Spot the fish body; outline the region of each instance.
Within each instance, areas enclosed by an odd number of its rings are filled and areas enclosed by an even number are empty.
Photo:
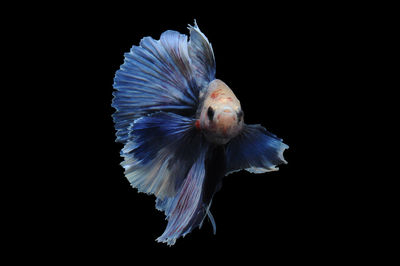
[[[172,246],[178,238],[201,226],[205,218],[209,217],[215,233],[216,226],[210,208],[213,196],[221,188],[223,177],[233,172],[244,169],[253,173],[261,173],[278,170],[277,165],[284,163],[283,153],[288,147],[282,140],[259,125],[248,125],[244,123],[244,115],[239,101],[231,89],[222,81],[215,77],[216,71],[214,54],[211,44],[195,23],[195,27],[189,25],[190,37],[174,31],[165,31],[158,40],[148,37],[143,38],[138,46],[133,46],[130,52],[125,54],[124,62],[116,73],[114,80],[114,96],[112,106],[117,110],[113,115],[116,130],[117,142],[124,144],[121,154],[124,160],[121,164],[125,170],[125,175],[133,187],[141,192],[156,195],[156,208],[165,213],[168,223],[164,233],[156,240]]]

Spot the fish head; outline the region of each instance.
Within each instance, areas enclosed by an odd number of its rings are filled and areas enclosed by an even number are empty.
[[[214,80],[209,85],[200,116],[200,126],[207,140],[212,143],[219,144],[226,144],[231,139],[239,134],[243,127],[243,112],[241,108],[240,103],[230,88],[226,84],[219,80]]]

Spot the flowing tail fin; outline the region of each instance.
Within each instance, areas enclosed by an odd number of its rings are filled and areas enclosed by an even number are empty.
[[[205,161],[206,151],[203,151],[198,158],[189,171],[186,178],[176,196],[163,200],[157,200],[157,208],[164,211],[168,220],[168,224],[163,234],[155,240],[159,242],[164,242],[170,245],[175,244],[176,239],[187,234],[193,229],[200,225],[205,215],[208,208],[204,203],[202,199],[203,184],[204,182],[206,173],[205,168]]]

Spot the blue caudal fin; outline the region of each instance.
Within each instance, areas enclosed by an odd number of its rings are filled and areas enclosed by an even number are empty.
[[[175,197],[162,201],[157,201],[157,208],[164,211],[168,220],[168,224],[164,232],[157,240],[159,242],[164,242],[172,246],[180,236],[184,236],[201,223],[208,209],[208,207],[203,204],[202,197],[202,190],[205,177],[205,160],[206,150],[203,150],[198,158],[189,171],[186,178]]]
[[[167,31],[162,34],[159,40],[155,40],[150,37],[146,37],[142,39],[139,46],[133,46],[130,52],[125,54],[124,62],[116,73],[114,80],[114,97],[112,105],[117,111],[113,114],[118,142],[126,143],[129,137],[129,128],[136,119],[148,114],[158,111],[164,111],[191,116],[195,114],[197,108],[199,93],[215,76],[215,63],[211,46],[196,25],[190,28],[191,35],[189,43],[187,36],[174,31]]]
[[[187,118],[173,113],[158,112],[138,119],[134,122],[131,128],[130,138],[121,153],[125,160],[120,164],[125,168],[125,175],[130,182],[132,186],[137,188],[141,192],[154,194],[161,199],[174,196],[179,189],[189,170],[199,155],[205,144],[201,133],[196,130],[194,126],[194,119]]]
[[[276,166],[283,163],[287,163],[283,157],[284,150],[289,148],[289,146],[283,143],[282,140],[275,135],[269,132],[263,127],[259,125],[245,125],[242,132],[228,143],[226,148],[227,174],[244,169],[253,173],[261,173],[278,170]]]

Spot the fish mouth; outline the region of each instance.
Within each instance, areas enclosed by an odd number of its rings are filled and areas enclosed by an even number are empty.
[[[242,110],[241,110],[237,112],[236,111],[237,118],[237,122],[238,124],[242,121],[244,114]]]
[[[222,108],[221,111],[225,113],[234,113],[234,111],[230,106],[226,106]]]

